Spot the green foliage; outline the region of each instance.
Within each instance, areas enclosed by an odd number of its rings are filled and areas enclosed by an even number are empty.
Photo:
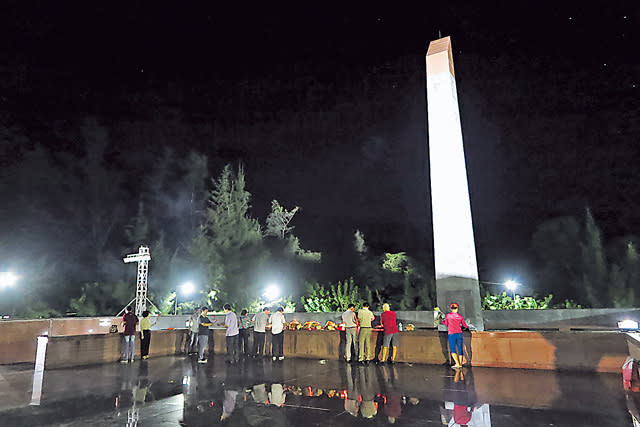
[[[290,313],[295,312],[296,304],[293,300],[291,296],[285,296],[273,301],[268,302],[261,298],[255,300],[245,307],[250,313],[256,313],[260,311],[265,307],[272,307],[272,311],[279,307],[283,307],[285,313]]]
[[[502,293],[494,295],[488,294],[484,297],[482,307],[483,310],[541,310],[548,309],[553,296],[550,294],[542,299],[536,299],[533,297],[527,296],[523,297],[516,294],[514,299],[505,292]]]
[[[278,201],[274,199],[272,202],[272,209],[266,220],[266,225],[265,236],[269,236],[276,237],[280,239],[284,239],[287,233],[291,232],[295,228],[289,225],[291,221],[300,208],[296,206],[290,212],[280,205]]]
[[[215,181],[209,196],[209,203],[204,224],[200,228],[199,232],[190,244],[189,251],[204,271],[208,291],[216,291],[218,297],[226,302],[243,306],[250,304],[260,292],[258,288],[260,283],[254,277],[256,270],[269,256],[263,244],[259,222],[248,215],[250,194],[245,188],[245,179],[242,167],[235,173],[228,164],[223,170],[219,178]]]
[[[130,302],[135,293],[135,285],[122,281],[118,281],[113,283],[101,283],[95,282],[83,284],[81,295],[77,298],[73,298],[70,303],[70,310],[80,316],[97,316],[114,315],[120,311],[124,306]]]
[[[583,221],[573,217],[556,218],[541,224],[533,235],[532,246],[538,262],[538,278],[540,282],[549,284],[558,296],[568,301],[576,300],[578,305],[585,305],[591,307],[633,307],[638,301],[634,289],[640,279],[640,261],[632,237],[616,242],[607,249],[604,245],[600,230],[588,208]]]
[[[360,292],[352,277],[333,285],[324,286],[318,283],[307,284],[307,296],[302,297],[302,302],[306,312],[328,312],[345,311],[350,303],[354,304],[358,307],[360,303]]]

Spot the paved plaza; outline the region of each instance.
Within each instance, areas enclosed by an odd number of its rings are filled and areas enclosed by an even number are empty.
[[[5,426],[204,426],[212,425],[257,426],[347,426],[351,425],[454,426],[466,421],[469,426],[632,426],[620,375],[483,368],[466,368],[458,373],[449,367],[402,364],[360,366],[331,361],[288,359],[281,362],[247,360],[238,365],[226,365],[222,356],[217,356],[204,365],[186,357],[162,357],[126,365],[112,364],[81,368],[44,371],[40,394],[39,377],[29,365],[0,366],[0,425]]]

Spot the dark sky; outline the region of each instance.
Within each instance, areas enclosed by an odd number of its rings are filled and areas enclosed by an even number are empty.
[[[111,126],[113,150],[130,149],[135,158],[145,149],[158,153],[165,144],[180,150],[196,149],[209,155],[213,170],[228,161],[245,163],[256,216],[265,217],[271,198],[302,207],[295,230],[307,248],[321,250],[349,245],[354,228],[362,229],[376,250],[431,251],[427,150],[424,59],[428,43],[440,34],[452,37],[481,277],[496,282],[511,274],[527,277],[526,259],[531,235],[540,222],[561,215],[580,215],[589,206],[608,237],[640,233],[640,189],[638,185],[640,154],[640,7],[637,1],[591,2],[505,2],[498,7],[491,2],[442,2],[437,6],[407,6],[400,2],[334,6],[323,3],[295,2],[283,7],[267,2],[222,7],[214,3],[112,2],[4,2],[0,7],[0,112],[2,119],[52,148],[63,143],[52,136],[57,126],[70,125],[90,115]]]

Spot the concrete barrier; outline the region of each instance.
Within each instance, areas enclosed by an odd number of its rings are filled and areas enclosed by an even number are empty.
[[[119,334],[108,334],[104,335],[89,335],[49,337],[44,368],[50,369],[99,364],[119,361],[123,352],[123,336]],[[152,332],[150,350],[150,356],[160,356],[178,354],[184,350],[187,337],[186,331],[165,330]],[[136,338],[136,348],[135,357],[139,360],[140,348],[140,340]]]
[[[36,354],[37,336],[42,335],[48,335],[50,324],[50,320],[28,320],[26,321],[4,321],[0,323],[0,364],[23,363],[27,362],[34,363]]]
[[[473,366],[553,370],[571,370],[618,373],[628,354],[626,335],[618,332],[554,331],[535,332],[531,331],[514,331],[510,332],[465,332],[465,355]],[[299,331],[285,331],[284,348],[285,357],[339,360],[344,356],[344,334],[338,331]],[[442,364],[449,363],[449,355],[447,334],[434,329],[399,333],[397,361],[424,364]],[[214,330],[214,354],[222,354],[226,352],[224,330]],[[382,333],[373,332],[374,358],[379,355],[382,342]],[[267,354],[270,347],[270,333],[267,333]]]

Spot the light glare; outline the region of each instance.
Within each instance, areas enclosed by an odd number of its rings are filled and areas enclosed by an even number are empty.
[[[181,286],[181,290],[184,295],[189,295],[193,293],[195,289],[195,287],[193,283],[191,282],[186,282]]]
[[[13,287],[19,277],[13,273],[11,272],[0,272],[0,287],[4,288],[5,287]]]
[[[505,286],[511,291],[515,291],[515,289],[521,285],[517,282],[513,280],[509,280],[505,282]]]
[[[276,299],[280,296],[280,290],[278,286],[274,284],[270,284],[266,289],[263,295],[267,300],[272,301]]]

